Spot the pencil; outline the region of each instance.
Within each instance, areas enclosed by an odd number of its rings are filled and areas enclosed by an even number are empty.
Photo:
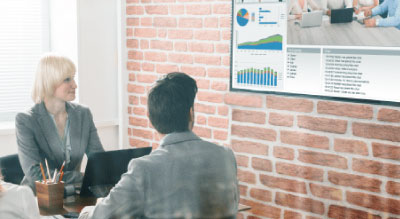
[[[61,172],[59,179],[59,182],[61,182],[64,174],[64,172]]]
[[[63,170],[65,163],[65,161],[64,161],[61,167],[59,172],[61,173]]]
[[[57,183],[55,182],[57,173],[57,169],[55,169],[52,180],[53,183]]]
[[[40,163],[40,167],[42,175],[43,180],[46,184],[47,179],[46,181],[46,178],[43,167],[42,163]]]
[[[47,175],[48,173],[49,180],[51,180],[51,177],[48,164],[47,160],[45,157],[45,162],[47,170]]]

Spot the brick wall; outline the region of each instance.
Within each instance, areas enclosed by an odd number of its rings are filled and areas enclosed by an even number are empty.
[[[236,155],[238,166],[238,178],[240,182],[241,203],[252,206],[252,210],[239,214],[239,218],[255,219],[260,218],[301,218],[305,219],[328,218],[400,218],[400,110],[397,108],[373,105],[344,103],[314,99],[297,98],[271,95],[229,92],[229,61],[231,1],[219,0],[127,0],[126,19],[129,82],[127,83],[129,124],[128,131],[130,145],[138,147],[151,145],[157,147],[160,139],[146,117],[146,95],[152,83],[163,74],[173,71],[181,71],[189,74],[197,80],[199,90],[195,104],[196,120],[194,132],[205,139],[232,148]]]

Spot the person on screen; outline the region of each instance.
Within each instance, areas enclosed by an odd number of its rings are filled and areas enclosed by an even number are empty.
[[[371,9],[379,5],[379,0],[353,0],[353,6],[355,14],[359,14],[361,12],[365,11],[369,9]]]
[[[395,27],[400,30],[400,0],[385,0],[382,4],[377,6],[372,9],[369,9],[364,12],[365,17],[373,16],[382,15],[387,12],[388,13],[386,18],[377,18],[375,17],[363,20],[366,27],[376,27],[374,26],[383,27]]]
[[[288,20],[291,20],[296,19],[301,20],[302,16],[302,13],[307,13],[310,7],[313,10],[321,10],[321,7],[313,0],[291,0],[289,4],[287,13],[288,15]]]
[[[70,191],[74,192],[74,185],[80,186],[82,182],[83,176],[80,172],[81,163],[84,153],[88,154],[96,152],[104,151],[94,124],[91,112],[88,108],[78,104],[70,102],[74,100],[77,87],[74,77],[76,70],[72,61],[66,57],[55,55],[46,55],[41,58],[38,65],[32,94],[32,98],[35,103],[33,107],[26,112],[17,113],[15,122],[16,126],[16,135],[18,147],[18,154],[22,169],[25,175],[21,184],[30,186],[35,193],[35,186],[34,182],[42,179],[40,163],[45,167],[45,158],[47,160],[51,178],[55,169],[59,170],[65,161],[63,179],[66,191]],[[45,168],[46,178],[49,179],[49,177]]]
[[[0,172],[0,218],[4,219],[8,218],[17,219],[36,219],[40,218],[38,206],[36,199],[32,191],[29,187],[16,185],[9,183],[3,182]]]
[[[196,81],[186,74],[176,72],[167,74],[163,79],[159,80],[151,90],[148,96],[148,115],[151,123],[158,133],[163,135],[159,148],[149,155],[131,160],[128,166],[128,171],[122,175],[121,179],[111,191],[109,195],[96,205],[84,208],[80,215],[79,219],[88,218],[98,219],[109,218],[216,218],[235,217],[237,213],[239,196],[238,189],[236,159],[231,149],[202,140],[192,132],[194,121],[194,101],[197,91]]]
[[[348,8],[352,8],[352,0],[322,0],[321,2],[323,11],[329,16],[331,15],[331,9],[337,9]]]

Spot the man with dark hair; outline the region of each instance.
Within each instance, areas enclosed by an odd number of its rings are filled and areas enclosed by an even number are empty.
[[[131,160],[128,166],[128,171],[124,174],[119,182],[111,191],[109,195],[92,209],[86,208],[82,211],[80,218],[94,218],[98,219],[107,218],[235,218],[237,213],[239,196],[236,174],[236,162],[232,150],[202,140],[191,131],[194,123],[194,101],[197,91],[197,86],[195,80],[183,73],[174,72],[159,80],[151,90],[148,96],[148,116],[153,126],[163,137],[159,148],[147,156]]]

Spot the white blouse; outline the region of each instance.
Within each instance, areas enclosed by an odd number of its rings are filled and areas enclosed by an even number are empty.
[[[296,14],[300,14],[308,12],[308,9],[310,5],[310,9],[315,10],[319,10],[322,8],[313,0],[304,0],[304,2],[303,9],[298,1],[299,0],[290,0],[290,3],[288,7],[288,20],[292,20],[295,19]]]

